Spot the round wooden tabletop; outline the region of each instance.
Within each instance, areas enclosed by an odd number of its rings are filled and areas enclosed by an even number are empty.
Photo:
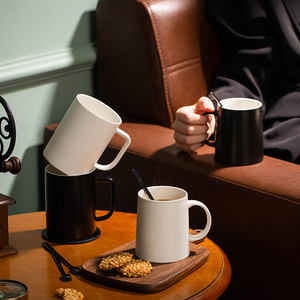
[[[170,287],[162,291],[155,293],[142,294],[108,287],[88,280],[79,275],[72,275],[72,282],[61,282],[60,273],[51,256],[42,246],[43,239],[41,234],[46,225],[45,212],[36,212],[9,216],[9,244],[17,249],[18,253],[0,258],[0,279],[8,279],[23,282],[28,288],[28,300],[59,299],[55,294],[57,288],[73,288],[83,293],[85,299],[130,299],[130,300],[143,298],[148,299],[217,299],[226,290],[231,278],[231,268],[228,259],[224,253],[217,245],[207,238],[200,244],[209,250],[210,254],[207,262],[195,271]],[[129,242],[135,240],[136,214],[118,212],[114,212],[112,216],[107,220],[96,223],[101,231],[101,236],[97,239],[88,243],[69,245],[65,245],[48,242],[60,254],[74,266],[82,266],[86,261]],[[97,211],[97,215],[102,215],[106,212]],[[67,274],[69,269],[64,267]]]

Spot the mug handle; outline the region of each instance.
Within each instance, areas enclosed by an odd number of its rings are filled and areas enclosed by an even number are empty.
[[[120,129],[118,127],[116,133],[117,134],[125,139],[125,143],[124,144],[115,158],[111,163],[106,165],[103,165],[96,163],[94,167],[100,170],[107,171],[115,167],[115,166],[119,161],[129,146],[131,142],[131,139],[129,135]]]
[[[203,143],[209,146],[215,147],[216,143],[216,141],[213,141],[205,140]]]
[[[205,144],[209,146],[215,147],[216,143],[216,141],[213,141],[205,140],[204,143]],[[215,105],[215,111],[211,112],[206,112],[201,115],[204,115],[212,114],[215,115],[217,118],[218,113],[218,109]],[[217,120],[216,121],[217,123]]]
[[[96,176],[96,183],[105,182],[107,182],[111,184],[111,204],[109,212],[106,214],[107,215],[96,217],[94,213],[94,217],[95,221],[100,221],[108,219],[113,213],[115,205],[115,187],[113,179],[109,177]],[[96,203],[95,204],[96,206]]]
[[[193,206],[198,206],[204,209],[205,213],[206,213],[207,221],[206,225],[203,231],[202,231],[198,234],[195,235],[189,234],[189,239],[191,242],[195,242],[201,240],[205,238],[210,230],[212,222],[212,218],[209,210],[206,205],[196,200],[188,200],[188,208],[192,207]]]

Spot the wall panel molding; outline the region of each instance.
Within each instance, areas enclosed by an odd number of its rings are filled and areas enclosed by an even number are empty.
[[[28,58],[21,60],[0,64],[0,91],[1,91],[26,85],[30,85],[57,77],[92,69],[93,69],[96,61],[96,43],[91,43],[85,45],[63,49],[56,52],[48,53],[41,56]]]

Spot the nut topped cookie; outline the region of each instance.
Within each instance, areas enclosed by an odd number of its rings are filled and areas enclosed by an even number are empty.
[[[102,270],[106,271],[121,267],[132,260],[133,254],[126,252],[119,252],[110,255],[101,259],[99,266],[99,269]]]
[[[122,276],[135,278],[145,276],[151,273],[151,271],[154,269],[149,261],[144,261],[141,259],[133,259],[133,254],[126,252],[119,252],[110,255],[101,259],[99,266],[100,271],[108,271],[114,269],[122,275]]]
[[[150,262],[148,261],[144,261],[140,259],[132,259],[132,260],[121,267],[117,270],[124,276],[129,277],[142,277],[147,275],[150,274],[153,269],[153,268]]]
[[[57,288],[57,293],[56,295],[64,300],[83,300],[84,297],[82,293],[77,291],[77,290],[72,288],[68,288],[64,289],[65,288],[59,288],[58,290]]]

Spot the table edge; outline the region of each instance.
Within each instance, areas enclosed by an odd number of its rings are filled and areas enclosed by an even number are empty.
[[[205,300],[214,299],[218,299],[225,291],[229,285],[230,281],[231,281],[232,273],[231,265],[228,258],[222,249],[215,243],[211,240],[210,240],[216,247],[220,254],[222,259],[222,266],[219,274],[217,278],[204,290],[200,292],[189,298],[187,299],[192,300],[200,300],[207,299]]]

